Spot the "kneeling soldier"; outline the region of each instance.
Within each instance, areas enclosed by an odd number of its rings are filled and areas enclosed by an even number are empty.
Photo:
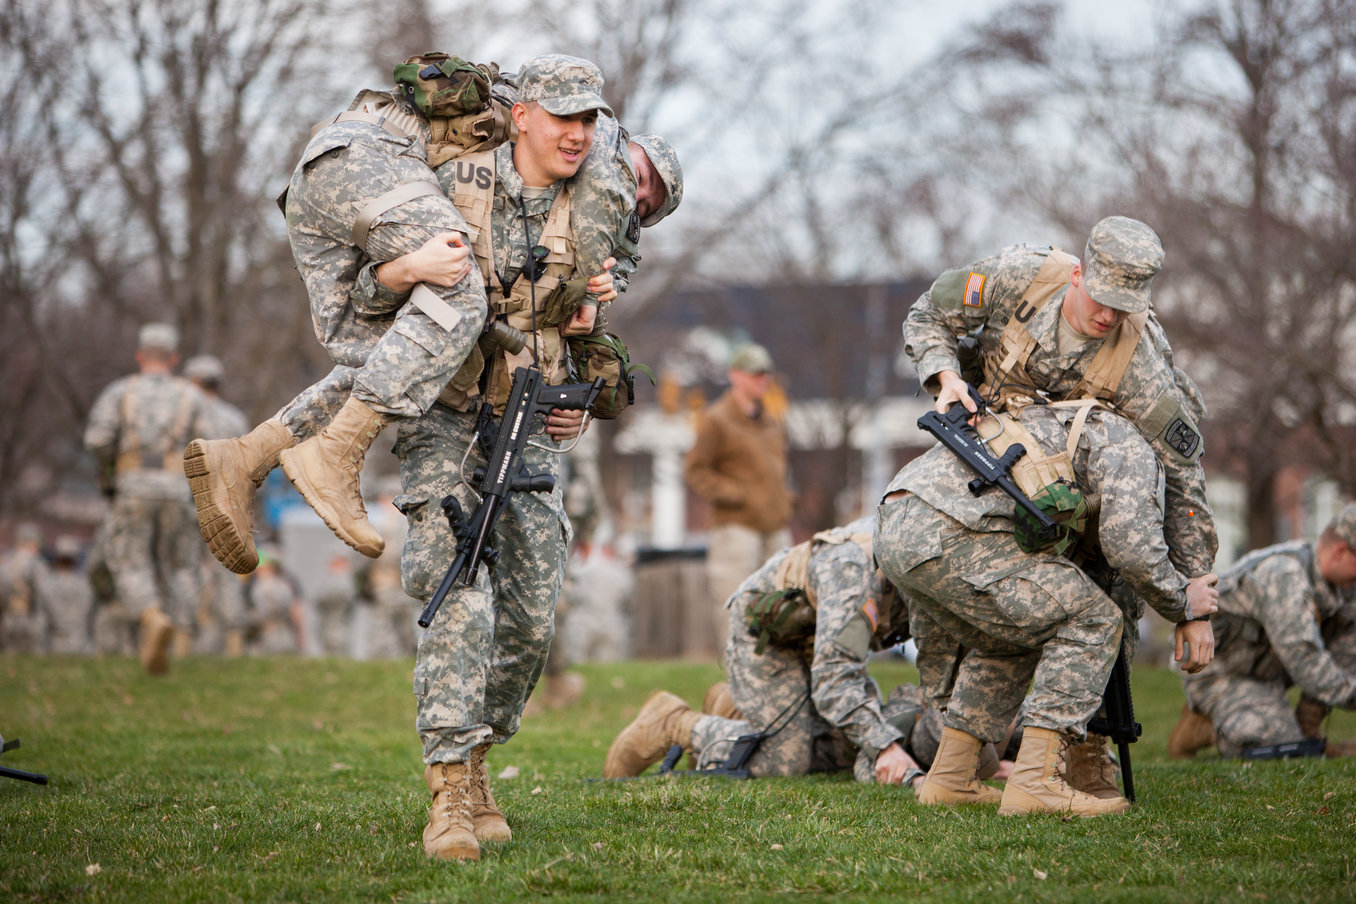
[[[899,784],[921,778],[918,762],[930,763],[940,729],[937,712],[926,709],[915,686],[900,686],[885,703],[866,665],[872,650],[886,650],[908,638],[909,607],[872,562],[871,517],[815,535],[811,540],[778,552],[740,586],[727,602],[730,624],[726,653],[729,676],[728,701],[717,704],[719,685],[708,696],[709,715],[692,711],[682,699],[665,692],[656,693],[610,747],[603,772],[608,777],[634,776],[661,759],[672,744],[696,753],[699,769],[723,765],[738,737],[765,733],[746,765],[752,776],[785,776],[852,768],[858,780]],[[998,770],[998,758],[990,751],[988,773]]]

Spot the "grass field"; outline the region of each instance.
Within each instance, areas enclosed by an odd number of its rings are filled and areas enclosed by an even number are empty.
[[[531,718],[513,743],[490,754],[491,775],[516,766],[518,777],[494,781],[495,794],[514,827],[515,841],[488,850],[480,863],[429,863],[418,842],[427,804],[413,722],[409,662],[193,659],[177,663],[168,679],[150,679],[130,660],[0,657],[0,733],[24,742],[2,765],[50,774],[48,787],[0,779],[0,901],[255,902],[606,900],[718,902],[829,896],[835,901],[933,900],[942,901],[1356,901],[1356,761],[1306,760],[1245,764],[1208,755],[1189,765],[1166,760],[1166,738],[1182,702],[1176,676],[1164,669],[1136,668],[1133,686],[1145,736],[1133,749],[1139,803],[1125,816],[1078,821],[923,808],[899,788],[858,785],[845,776],[746,781],[682,778],[597,782],[607,745],[653,688],[666,687],[695,702],[719,673],[715,666],[684,663],[626,663],[582,667],[589,688],[583,701],[568,709]],[[885,690],[914,673],[901,661],[872,666]],[[1356,715],[1341,712],[1327,723],[1333,737],[1356,735]]]

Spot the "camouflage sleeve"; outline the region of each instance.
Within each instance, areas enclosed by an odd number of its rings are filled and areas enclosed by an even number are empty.
[[[885,720],[878,688],[866,669],[877,615],[869,590],[875,570],[867,555],[853,542],[819,548],[811,558],[809,584],[818,601],[815,642],[811,674],[811,695],[815,708],[826,721],[845,732],[850,741],[872,758],[891,743],[904,737],[903,733]]]
[[[119,411],[127,383],[125,379],[120,379],[109,386],[99,395],[91,409],[83,439],[85,447],[94,455],[101,465],[111,463],[117,452],[119,421]]]
[[[744,486],[738,481],[722,473],[718,467],[723,431],[718,419],[703,414],[698,425],[694,444],[685,457],[684,464],[684,479],[688,486],[698,496],[711,504],[738,505],[744,501],[746,494]]]
[[[1105,559],[1142,599],[1172,623],[1187,619],[1186,579],[1173,566],[1163,531],[1163,474],[1146,442],[1124,420],[1108,415],[1088,420],[1078,454],[1088,454],[1086,473],[1093,478],[1093,491],[1101,495],[1101,507],[1097,535]]]
[[[398,293],[385,286],[376,276],[376,268],[383,262],[370,261],[359,270],[358,276],[350,293],[350,299],[354,310],[365,316],[378,316],[395,311],[409,299],[409,293]]]
[[[905,348],[914,363],[922,385],[935,394],[938,388],[935,376],[943,370],[961,371],[958,340],[984,326],[999,334],[1046,256],[1026,246],[1015,246],[967,266],[945,271],[910,308],[904,326]]]
[[[593,145],[580,170],[570,182],[571,227],[576,239],[576,271],[583,275],[592,276],[603,272],[602,266],[608,257],[617,257],[617,265],[611,270],[619,292],[623,290],[639,259],[635,249],[639,234],[639,222],[633,222],[637,184],[632,168],[627,132],[611,117],[599,116]]]
[[[1171,365],[1171,350],[1156,320],[1151,317],[1118,389],[1115,404],[1128,416],[1151,445],[1165,472],[1166,494],[1163,529],[1175,567],[1191,578],[1211,572],[1218,544],[1212,513],[1206,498],[1204,473],[1201,463],[1203,441],[1196,417],[1204,413],[1204,403],[1193,381]]]
[[[1356,675],[1341,668],[1324,645],[1316,615],[1317,611],[1312,577],[1293,555],[1274,555],[1260,563],[1248,578],[1258,591],[1253,598],[1265,602],[1253,616],[1262,624],[1272,649],[1290,677],[1303,691],[1330,706],[1352,707],[1356,702]]]

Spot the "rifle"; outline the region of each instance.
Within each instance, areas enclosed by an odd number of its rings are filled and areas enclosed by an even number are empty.
[[[496,426],[490,402],[482,403],[475,432],[487,454],[486,466],[474,470],[473,479],[479,482],[480,502],[468,519],[453,494],[444,497],[440,504],[458,543],[456,554],[434,595],[419,617],[418,624],[427,629],[454,583],[473,586],[482,561],[493,567],[499,553],[487,544],[510,491],[550,492],[555,486],[555,476],[526,473],[523,457],[539,421],[553,409],[588,410],[604,387],[603,379],[597,378],[591,383],[545,384],[536,365],[520,368],[515,373],[503,417]]]
[[[48,784],[48,776],[0,766],[0,777],[6,777],[42,785]],[[0,754],[19,747],[20,743],[18,738],[6,742],[0,735]]]
[[[1240,758],[1252,760],[1284,759],[1302,757],[1320,757],[1325,754],[1326,738],[1311,738],[1299,741],[1245,748],[1240,753]]]
[[[1013,443],[1000,458],[995,458],[985,447],[977,431],[968,421],[975,416],[960,402],[955,402],[945,414],[929,411],[918,419],[916,426],[931,433],[975,472],[979,475],[968,483],[970,494],[977,496],[989,486],[997,486],[1037,520],[1040,526],[1039,532],[1041,540],[1055,540],[1058,534],[1058,525],[1026,496],[1011,479],[1011,467],[1027,452],[1021,443]],[[976,403],[977,413],[982,414],[987,408],[987,404],[970,384],[966,384],[970,397]]]
[[[1135,799],[1129,744],[1138,740],[1142,733],[1142,725],[1135,721],[1129,679],[1129,667],[1122,649],[1113,665],[1103,696],[1101,715],[1095,716],[1087,725],[1087,731],[1107,736],[1117,744],[1126,799],[1133,803]]]

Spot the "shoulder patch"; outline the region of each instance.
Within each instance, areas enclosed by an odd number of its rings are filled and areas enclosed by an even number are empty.
[[[869,622],[873,634],[879,624],[880,618],[876,598],[873,596],[868,598],[862,609],[863,614]]]
[[[986,279],[984,274],[970,271],[966,281],[963,298],[963,306],[978,308],[982,306],[983,289]]]
[[[1164,441],[1173,448],[1185,459],[1192,459],[1201,444],[1201,436],[1191,423],[1183,417],[1173,418],[1164,431]]]

